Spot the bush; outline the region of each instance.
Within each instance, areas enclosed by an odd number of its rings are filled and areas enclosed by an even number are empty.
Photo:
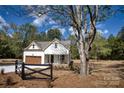
[[[74,70],[73,62],[72,60],[69,64],[69,66],[70,70]]]

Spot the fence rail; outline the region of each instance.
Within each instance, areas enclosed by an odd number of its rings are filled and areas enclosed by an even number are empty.
[[[32,78],[41,79],[51,79],[52,81],[53,77],[53,65],[51,64],[26,64],[23,62],[16,61],[15,64],[15,73],[18,74],[19,74],[19,77],[20,75],[23,80],[27,79],[34,79]],[[31,77],[31,75],[33,75],[34,74],[38,74],[42,76],[39,78],[35,75],[35,77]],[[48,71],[49,73],[49,74],[42,71],[47,71],[45,70],[50,70]],[[30,68],[33,67],[34,67],[34,66],[38,68],[39,69],[34,68]],[[45,77],[46,78],[43,77],[44,75]],[[30,75],[30,78],[29,77]]]

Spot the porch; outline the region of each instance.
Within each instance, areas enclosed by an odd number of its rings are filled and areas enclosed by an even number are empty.
[[[70,60],[70,56],[68,55],[58,55],[46,54],[45,57],[45,63],[49,63],[53,62],[55,64],[68,64]]]

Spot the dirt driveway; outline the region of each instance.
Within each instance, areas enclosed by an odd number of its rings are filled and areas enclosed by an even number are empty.
[[[90,61],[91,70],[91,74],[87,76],[82,77],[75,71],[65,70],[67,69],[61,70],[63,69],[59,70],[59,69],[53,71],[54,76],[54,80],[52,82],[45,80],[22,80],[19,76],[14,73],[10,73],[2,75],[1,73],[0,76],[0,87],[18,87],[35,88],[39,88],[43,87],[48,88],[48,87],[67,88],[79,88],[88,87],[93,88],[106,87],[124,87],[124,61],[97,61],[99,62],[94,61]],[[11,78],[12,83],[9,85],[7,85],[7,81],[8,77]],[[74,66],[78,66],[79,64],[79,60],[75,60],[74,62]]]

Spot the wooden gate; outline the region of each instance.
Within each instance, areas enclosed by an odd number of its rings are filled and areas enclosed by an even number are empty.
[[[20,62],[16,61],[15,64],[15,73],[19,74],[23,80],[28,79],[51,79],[52,81],[53,75],[53,69],[52,64],[25,64],[24,62]]]

